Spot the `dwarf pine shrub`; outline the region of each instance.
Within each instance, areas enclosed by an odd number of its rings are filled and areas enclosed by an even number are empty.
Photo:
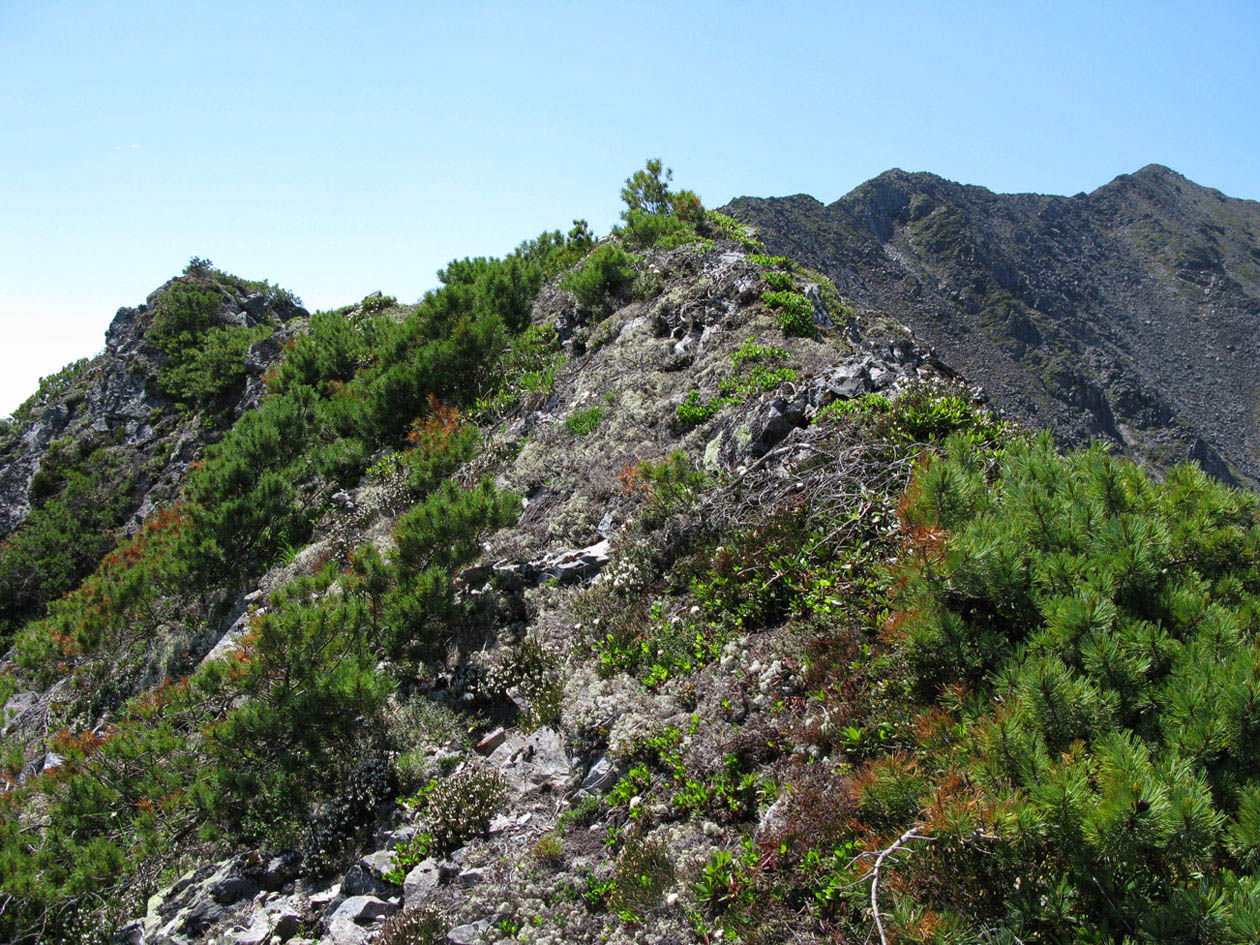
[[[1260,786],[1260,648],[1255,631],[1260,605],[1260,544],[1255,497],[1229,489],[1190,466],[1175,468],[1162,483],[1098,448],[1066,457],[1057,454],[1048,435],[1009,444],[993,472],[973,443],[957,435],[917,473],[905,505],[906,544],[895,625],[920,693],[965,732],[948,755],[923,742],[917,783],[898,791],[908,766],[869,771],[861,794],[900,826],[917,819],[931,838],[902,879],[909,901],[1029,940],[1058,940],[1090,928],[1090,942],[1248,941],[1260,925],[1256,800]],[[948,867],[955,881],[946,885],[928,879]]]

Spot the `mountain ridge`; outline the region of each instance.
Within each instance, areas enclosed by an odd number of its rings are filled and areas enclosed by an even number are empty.
[[[887,171],[826,206],[805,194],[782,198],[737,198],[722,209],[754,227],[772,250],[790,253],[835,280],[841,293],[901,318],[971,380],[984,386],[1000,409],[1024,423],[1052,429],[1064,444],[1081,445],[1099,436],[1157,469],[1191,458],[1225,481],[1257,483],[1260,434],[1254,419],[1260,396],[1250,376],[1260,354],[1260,203],[1227,197],[1158,164],[1151,164],[1081,195],[999,194],[923,172]]]
[[[920,175],[890,174],[832,213],[806,197],[788,204],[834,232],[875,275],[865,296],[767,247],[735,219],[706,209],[653,159],[623,187],[624,225],[599,239],[582,223],[526,241],[505,258],[454,259],[415,305],[377,295],[308,317],[288,291],[227,275],[201,259],[111,325],[107,355],[49,380],[2,438],[0,495],[30,508],[0,550],[0,940],[17,945],[405,945],[875,941],[1059,942],[1089,928],[1097,945],[1186,941],[1225,945],[1260,937],[1260,640],[1260,500],[1183,463],[1157,479],[1099,447],[1063,455],[1049,436],[994,417],[979,391],[874,298],[888,283],[932,312],[982,313],[977,273],[1008,296],[1004,329],[1021,317],[1028,362],[1055,336],[1110,352],[1118,334],[1050,318],[1092,295],[1026,269],[982,202],[1020,223],[1029,207],[1097,251],[1101,238],[1050,197],[1007,202]],[[1145,219],[1130,190],[1177,202],[1176,181],[1156,173],[1103,194]],[[1106,389],[1085,405],[1124,433]],[[137,409],[113,410],[112,389]]]

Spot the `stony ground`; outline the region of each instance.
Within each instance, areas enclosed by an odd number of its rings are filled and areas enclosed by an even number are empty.
[[[463,473],[469,480],[486,473],[525,498],[519,524],[491,537],[481,562],[460,575],[464,594],[483,596],[494,615],[480,638],[453,641],[449,658],[415,679],[398,711],[415,782],[493,777],[503,793],[485,832],[456,848],[415,861],[408,847],[424,824],[418,805],[385,804],[378,812],[378,830],[348,870],[316,881],[303,873],[294,851],[262,850],[198,866],[153,898],[124,934],[133,944],[178,945],[194,942],[354,945],[373,940],[399,910],[433,909],[440,922],[439,942],[693,942],[702,937],[704,909],[693,888],[716,850],[739,851],[776,825],[784,806],[756,793],[775,765],[842,764],[803,735],[827,723],[806,693],[801,641],[784,626],[731,636],[712,660],[660,679],[601,663],[599,640],[614,623],[683,628],[696,609],[684,591],[662,592],[662,580],[645,578],[707,517],[708,528],[735,526],[794,496],[843,494],[848,455],[814,419],[826,404],[876,390],[892,395],[914,381],[938,379],[945,370],[897,324],[830,305],[809,273],[795,275],[822,331],[814,338],[787,337],[763,301],[764,269],[733,243],[652,254],[659,291],[605,313],[581,312],[568,292],[546,289],[535,309],[535,322],[555,326],[566,351],[553,388],[486,426],[486,449]],[[312,545],[266,577],[247,600],[251,611],[266,606],[267,593],[337,549],[370,540],[387,546],[397,498],[386,481],[343,494]],[[709,478],[708,506],[675,513],[650,508],[627,471],[673,451]],[[720,782],[728,758],[738,758],[746,773],[744,801],[680,803],[677,794]],[[767,367],[790,371],[762,389],[742,390],[731,381],[749,374],[750,360],[733,357],[750,343],[781,351]],[[724,395],[729,399],[700,423],[680,422],[678,406]],[[228,653],[248,622],[248,609],[207,658]]]

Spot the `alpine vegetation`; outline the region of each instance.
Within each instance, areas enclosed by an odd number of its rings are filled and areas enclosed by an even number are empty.
[[[655,158],[624,182],[622,223],[601,237],[582,220],[523,242],[506,256],[455,259],[437,274],[441,285],[411,305],[378,293],[333,311],[308,312],[289,291],[222,272],[203,258],[113,321],[104,353],[53,376],[0,429],[0,940],[12,943],[423,945],[482,942],[1238,943],[1260,939],[1260,538],[1255,497],[1194,465],[1166,463],[1155,434],[1104,445],[1068,451],[1050,434],[1001,414],[877,295],[795,260],[772,207],[736,202],[735,217],[709,210]]]

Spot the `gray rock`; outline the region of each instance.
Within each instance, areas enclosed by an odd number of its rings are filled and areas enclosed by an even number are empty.
[[[387,882],[386,875],[394,869],[397,854],[390,850],[379,850],[361,858],[360,865],[369,871],[374,878]]]
[[[268,942],[286,942],[296,935],[302,924],[301,916],[288,901],[282,901],[271,906],[261,914],[256,914],[251,925],[247,930],[234,932],[232,936],[235,945],[261,945]]]
[[[301,915],[289,906],[269,915],[272,926],[272,934],[281,942],[285,942],[293,938],[301,927],[302,923]]]
[[[548,792],[565,790],[572,776],[572,766],[567,756],[561,736],[553,728],[543,727],[528,735],[516,735],[504,741],[488,758],[499,769],[512,789],[519,793],[537,791]]]
[[[233,932],[231,938],[234,945],[264,945],[273,934],[269,924],[257,922],[246,930]]]
[[[413,841],[419,829],[413,824],[403,824],[391,830],[382,832],[379,838],[381,844],[385,850],[396,850],[402,845]]]
[[[542,579],[555,581],[562,584],[578,582],[599,572],[608,562],[611,551],[610,542],[605,539],[597,543],[582,549],[547,556],[535,565],[541,573]]]
[[[480,754],[485,755],[489,755],[502,744],[506,739],[506,729],[499,727],[486,735],[475,745],[475,750]]]
[[[827,378],[827,389],[832,395],[841,399],[851,399],[871,391],[869,364],[871,359],[866,358],[859,362],[846,364],[837,367]]]
[[[830,327],[833,323],[832,319],[823,302],[820,288],[816,283],[806,286],[803,293],[813,306],[813,323],[819,327]]]
[[[32,691],[25,691],[12,696],[6,701],[0,720],[6,727],[10,720],[34,707],[39,702],[39,693]]]
[[[215,925],[230,914],[228,909],[206,898],[202,898],[181,909],[153,935],[151,941],[153,945],[183,945],[200,937]]]
[[[895,382],[897,375],[894,371],[888,369],[881,365],[876,365],[871,368],[870,377],[871,388],[876,391],[884,391],[891,387]]]
[[[782,398],[776,398],[761,406],[755,411],[749,422],[751,437],[748,452],[753,457],[760,458],[785,439],[790,432],[805,423],[806,403],[802,400],[789,401]]]
[[[361,862],[355,864],[348,869],[344,875],[341,884],[341,895],[347,897],[374,897],[387,898],[397,890],[381,878],[373,874],[371,869]]]
[[[444,884],[448,884],[454,881],[458,875],[462,872],[463,868],[460,864],[452,860],[444,860],[436,862],[436,867],[439,878],[439,883]]]
[[[297,876],[300,859],[296,853],[288,852],[270,858],[259,875],[259,884],[268,891],[273,891],[281,888]]]
[[[232,867],[227,867],[223,872],[212,879],[207,887],[208,894],[218,903],[222,905],[230,905],[253,896],[259,891],[259,887],[248,879],[235,873]]]
[[[370,930],[349,919],[339,918],[327,922],[327,935],[320,941],[320,945],[363,945],[368,941]]]
[[[414,908],[424,903],[438,886],[440,879],[440,873],[436,861],[432,858],[426,858],[409,871],[404,881],[403,890],[404,901],[407,908]]]
[[[324,888],[313,891],[308,895],[308,901],[317,908],[323,908],[329,906],[335,902],[339,902],[346,897],[342,893],[342,887],[340,883],[334,883]]]
[[[582,782],[578,793],[579,797],[602,794],[611,788],[624,774],[624,765],[604,754],[591,767]]]
[[[347,920],[360,924],[364,924],[390,915],[398,909],[397,905],[373,896],[361,895],[355,895],[347,899],[338,906],[329,919],[330,925],[338,920]]]
[[[480,920],[476,922],[463,925],[452,928],[447,934],[448,941],[456,945],[475,945],[480,942],[498,919],[498,916],[492,916]]]

